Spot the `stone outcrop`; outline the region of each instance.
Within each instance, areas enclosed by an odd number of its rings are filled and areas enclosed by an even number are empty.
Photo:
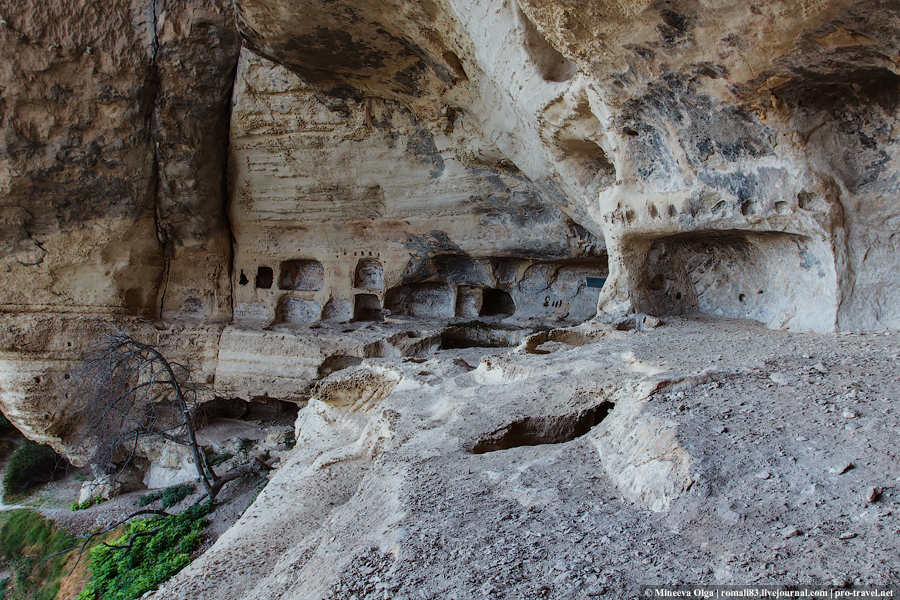
[[[626,330],[648,322],[634,313],[660,316],[690,314],[758,320],[773,329],[820,332],[900,328],[900,297],[892,279],[900,266],[897,121],[900,108],[900,16],[894,3],[880,0],[725,3],[702,0],[583,2],[564,0],[278,0],[111,2],[100,5],[10,1],[0,8],[0,250],[4,284],[0,290],[0,408],[29,436],[67,450],[77,361],[109,321],[193,364],[210,397],[305,404],[322,378],[368,359],[420,358],[449,347],[517,345],[534,328],[569,325],[595,317]],[[653,448],[602,450],[607,465]],[[652,502],[665,506],[674,492],[662,492]],[[543,354],[562,341],[546,339]]]
[[[581,473],[603,471],[604,493],[656,512],[687,510],[684,495],[715,482],[700,425],[652,404],[673,381],[709,375],[694,355],[689,370],[629,357],[624,339],[659,326],[658,317],[681,315],[756,320],[773,330],[817,332],[900,330],[900,294],[893,280],[899,266],[900,10],[889,0],[763,0],[753,3],[700,0],[327,0],[113,0],[100,4],[10,0],[0,12],[0,409],[28,436],[76,456],[71,437],[79,359],[111,323],[191,365],[208,401],[300,404],[299,446],[245,521],[265,515],[265,532],[291,531],[265,552],[241,528],[220,542],[261,554],[247,563],[265,571],[265,582],[217,580],[231,595],[312,597],[349,592],[338,572],[377,545],[372,565],[397,551],[406,510],[426,541],[430,514],[419,505],[445,501],[429,458],[464,480],[474,454],[498,496],[485,505],[541,510],[558,499],[556,488],[520,485],[524,471],[547,468],[575,446]],[[534,443],[554,445],[512,470],[493,452]],[[149,478],[164,481],[187,465],[155,448],[143,452],[170,470]],[[325,539],[344,525],[365,541],[332,548]],[[278,564],[317,575],[295,588]],[[237,576],[219,546],[205,561]],[[408,493],[412,463],[422,477],[424,493]],[[298,512],[270,514],[289,495]],[[700,432],[688,443],[681,426]],[[689,510],[714,511],[710,500]]]
[[[512,351],[477,348],[447,351],[426,358],[370,359],[322,379],[296,421],[297,444],[244,515],[203,555],[149,597],[168,600],[241,599],[447,598],[627,598],[641,596],[640,585],[755,584],[841,586],[891,585],[897,574],[896,434],[897,334],[848,336],[810,335],[768,330],[749,320],[671,318],[661,327],[644,331],[594,324],[540,333]],[[885,491],[883,501],[867,501],[870,485]]]
[[[314,91],[294,74],[245,50],[238,68],[232,116],[230,182],[232,200],[229,210],[235,245],[233,277],[235,324],[309,323],[324,320],[382,320],[384,313],[445,319],[491,312],[491,290],[509,293],[517,306],[524,306],[536,295],[548,305],[528,308],[518,316],[541,318],[557,317],[581,320],[591,316],[581,305],[595,305],[599,290],[587,289],[584,274],[605,278],[608,272],[603,241],[576,224],[548,200],[548,196],[484,138],[473,115],[447,108],[441,129],[432,129],[401,102],[375,97],[343,102],[340,112],[318,100]],[[579,275],[564,283],[556,273],[568,264],[580,266]],[[329,308],[349,304],[352,309],[337,317]]]
[[[103,3],[10,2],[0,8],[0,54],[2,61],[0,116],[0,226],[4,273],[0,301],[3,310],[2,407],[30,437],[59,441],[72,391],[73,361],[96,339],[104,321],[139,316],[172,318],[195,315],[209,321],[231,318],[230,283],[230,238],[225,211],[225,166],[232,81],[240,46],[229,3],[161,1]]]
[[[896,116],[897,13],[889,3],[784,3],[713,5],[704,2],[587,4],[559,2],[422,2],[371,6],[361,2],[281,2],[277,11],[255,0],[239,1],[239,25],[250,47],[297,72],[339,113],[372,95],[404,102],[422,123],[436,130],[448,116],[471,115],[489,140],[554,202],[582,226],[603,236],[611,252],[611,281],[601,300],[602,310],[708,314],[754,318],[775,327],[809,330],[896,328],[896,295],[876,282],[880,270],[898,259],[881,243],[878,265],[866,258],[878,223],[894,214],[896,156],[890,132]]]
[[[50,2],[5,4],[0,27],[0,50],[3,56],[3,153],[0,157],[5,281],[0,302],[7,312],[167,315],[193,307],[198,314],[230,318],[228,274],[230,247],[224,211],[224,174],[228,116],[233,74],[240,45],[228,4],[171,1],[82,6]]]

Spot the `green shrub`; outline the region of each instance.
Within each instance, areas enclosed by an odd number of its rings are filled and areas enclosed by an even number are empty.
[[[218,466],[231,459],[234,458],[234,454],[225,452],[227,453],[215,454],[207,460],[212,467]]]
[[[60,587],[61,580],[66,574],[65,564],[69,554],[63,552],[74,547],[75,543],[71,536],[37,513],[29,510],[16,510],[5,513],[0,519],[0,553],[10,568],[12,576],[0,583],[1,597],[47,600],[55,599]]]
[[[34,485],[51,481],[54,472],[60,462],[60,458],[50,447],[38,444],[30,440],[26,440],[24,444],[15,451],[10,459],[3,481],[3,491],[5,496],[9,497],[24,493]]]
[[[11,428],[13,427],[11,423],[5,416],[1,411],[0,413],[0,429],[6,429]],[[1,599],[3,597],[1,596],[0,596]]]
[[[252,439],[248,438],[241,438],[238,445],[238,452],[241,454],[247,454],[256,446],[256,441]]]
[[[190,483],[183,483],[149,493],[141,497],[138,501],[138,506],[143,507],[148,505],[158,500],[162,500],[161,507],[163,509],[169,508],[177,504],[195,491],[195,486]]]
[[[99,597],[105,600],[133,600],[156,588],[191,562],[193,553],[198,547],[202,539],[202,530],[207,523],[205,517],[213,508],[212,503],[207,502],[188,509],[179,514],[166,517],[157,517],[129,523],[123,536],[111,543],[120,546],[127,546],[131,540],[131,548],[127,549],[98,545],[91,552],[91,580],[78,596],[76,600],[94,600]],[[137,533],[147,532],[157,530],[153,535],[133,537]]]
[[[73,511],[81,510],[89,508],[92,506],[105,502],[109,499],[101,497],[95,497],[80,503],[76,502],[72,504],[71,509]]]
[[[72,512],[85,509],[92,507],[94,503],[94,499],[90,499],[80,503],[76,501],[71,506]]]

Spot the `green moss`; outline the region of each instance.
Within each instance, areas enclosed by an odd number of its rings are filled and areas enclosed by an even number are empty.
[[[15,451],[10,459],[3,481],[3,493],[7,498],[22,494],[35,485],[51,481],[54,472],[61,460],[52,448],[39,444],[27,439],[24,444]]]
[[[205,516],[213,509],[212,503],[208,502],[190,508],[177,515],[130,522],[123,537],[111,543],[115,546],[127,546],[131,540],[130,549],[115,548],[100,544],[91,551],[91,581],[78,595],[77,600],[133,600],[156,588],[191,562],[193,553],[198,547],[202,539],[202,531],[206,524]],[[136,534],[156,530],[153,535],[132,537]]]

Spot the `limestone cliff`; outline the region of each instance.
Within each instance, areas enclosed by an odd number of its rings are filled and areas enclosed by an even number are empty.
[[[4,275],[0,299],[0,406],[29,436],[64,447],[72,368],[110,319],[194,362],[213,396],[306,402],[312,385],[343,360],[420,355],[457,340],[447,326],[478,317],[498,325],[486,335],[517,344],[515,328],[573,324],[594,316],[611,321],[633,311],[661,315],[690,314],[755,319],[772,328],[811,331],[898,329],[900,298],[891,278],[900,265],[897,140],[900,16],[894,2],[872,0],[808,0],[797,2],[490,0],[272,0],[63,3],[7,2],[0,10],[0,133],[0,225]]]
[[[900,216],[900,10],[893,0],[239,0],[111,0],[104,3],[6,0],[0,13],[0,407],[27,436],[76,455],[70,438],[79,358],[111,322],[191,365],[207,400],[299,404],[298,450],[286,456],[260,501],[165,597],[387,597],[388,591],[429,597],[488,597],[501,591],[572,598],[582,587],[631,586],[647,564],[682,580],[696,560],[718,561],[705,579],[735,583],[731,558],[764,530],[785,543],[754,559],[761,579],[802,539],[788,518],[820,519],[844,543],[855,538],[844,517],[873,536],[855,552],[829,545],[816,567],[822,578],[865,555],[896,556],[885,509],[860,512],[849,498],[876,479],[889,497],[896,458],[882,443],[896,434],[888,384],[869,390],[865,428],[837,422],[836,402],[858,402],[844,380],[855,373],[829,339],[797,333],[899,330]],[[876,352],[863,342],[855,350],[880,386],[897,359],[893,333]],[[819,467],[864,446],[868,462],[843,480]],[[655,531],[646,544],[675,548],[657,565],[625,531]],[[481,545],[503,554],[487,559],[498,578],[482,582]],[[610,565],[566,581],[589,556]],[[649,334],[656,316],[670,320],[672,334]],[[796,380],[766,370],[773,355]],[[735,401],[718,422],[709,403]],[[890,563],[864,567],[897,581]],[[791,481],[792,509],[784,502],[781,481]],[[839,432],[810,441],[828,426]],[[740,535],[720,534],[724,522]]]

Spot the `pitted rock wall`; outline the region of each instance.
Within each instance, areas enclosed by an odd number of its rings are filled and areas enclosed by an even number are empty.
[[[0,404],[29,435],[59,441],[56,416],[66,412],[65,384],[58,384],[107,320],[154,319],[161,339],[199,330],[211,394],[301,399],[325,358],[393,353],[397,342],[329,340],[317,343],[316,326],[355,321],[478,318],[524,322],[572,322],[590,317],[597,299],[601,319],[635,312],[751,318],[776,328],[812,331],[896,329],[900,323],[900,298],[893,280],[900,262],[896,124],[900,107],[900,16],[894,3],[878,0],[771,0],[750,5],[717,1],[397,0],[390,2],[278,0],[120,2],[97,6],[7,2],[0,15],[0,134],[0,250],[5,271],[0,298],[5,323]],[[46,332],[67,332],[69,346],[51,342]],[[287,358],[293,347],[310,348],[294,366]],[[428,335],[403,344],[428,346]]]
[[[348,100],[374,94],[404,102],[422,123],[434,129],[448,111],[470,113],[489,140],[578,224],[604,237],[611,250],[611,281],[600,303],[604,312],[639,310],[660,313],[704,312],[761,319],[772,327],[811,330],[896,328],[894,291],[874,281],[897,263],[892,244],[876,244],[881,267],[867,257],[880,228],[872,219],[889,222],[896,217],[896,156],[891,125],[896,118],[898,18],[896,8],[885,2],[768,2],[763,5],[695,1],[671,2],[432,2],[373,7],[357,2],[280,4],[282,12],[264,11],[255,0],[242,0],[239,23],[250,45],[304,77],[340,111]],[[689,268],[672,265],[649,273],[650,253],[683,233],[695,241],[675,240],[690,262],[711,262],[706,282]],[[336,14],[347,20],[345,32],[354,42],[360,69],[351,69],[351,54],[320,52],[329,40],[309,34],[319,20],[331,23]],[[750,276],[747,286],[731,286],[726,280],[735,259]],[[738,300],[761,291],[765,310]],[[758,250],[740,259],[747,236]],[[338,68],[321,75],[330,56]],[[715,254],[724,245],[730,261]]]

